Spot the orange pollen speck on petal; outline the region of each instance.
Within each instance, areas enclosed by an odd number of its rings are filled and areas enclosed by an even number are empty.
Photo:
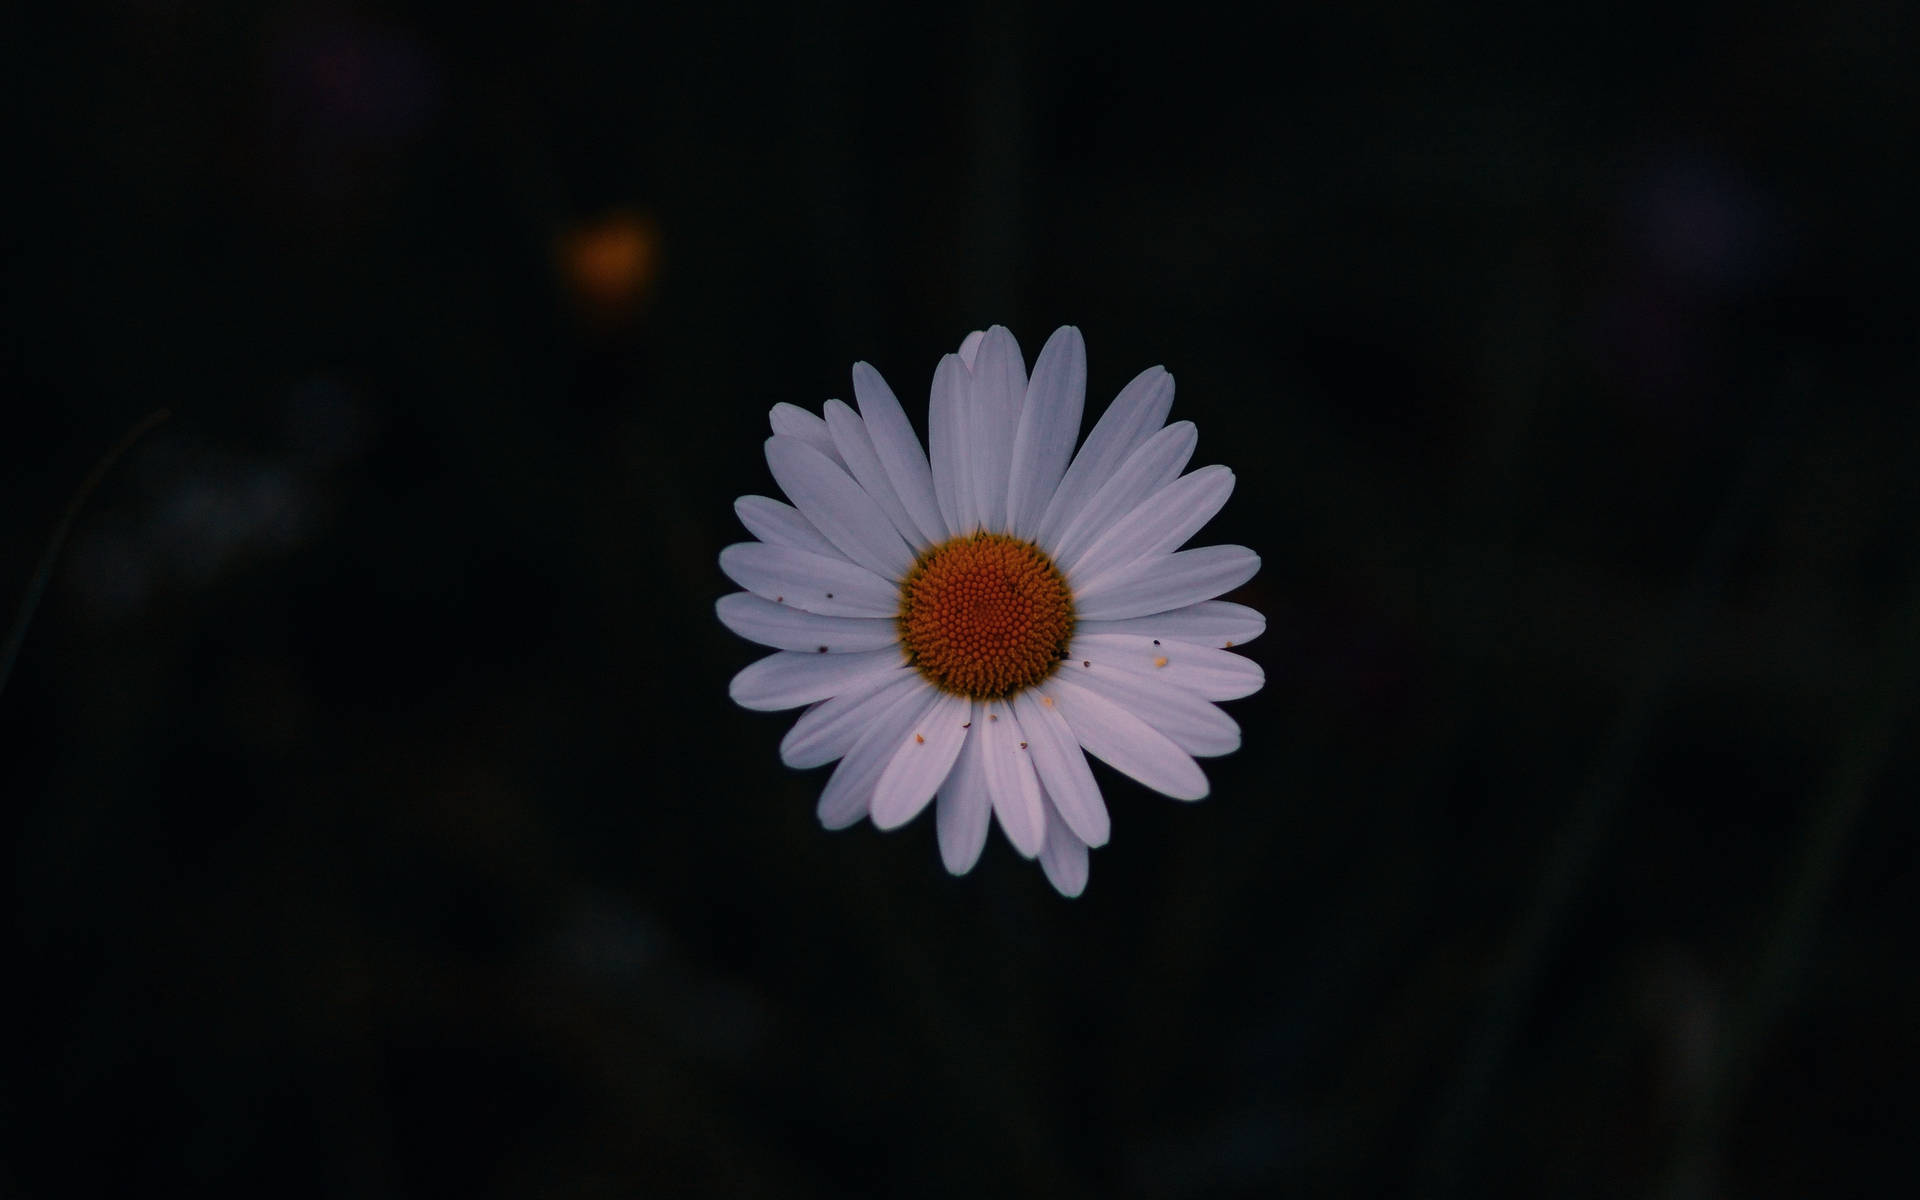
[[[898,621],[901,643],[911,663],[931,682],[945,691],[979,700],[1002,699],[1041,683],[1064,656],[1074,628],[1074,609],[1067,581],[1049,557],[1034,544],[1005,535],[982,532],[951,539],[924,553],[902,582]]]

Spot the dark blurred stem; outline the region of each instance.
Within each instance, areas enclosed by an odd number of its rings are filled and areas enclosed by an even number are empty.
[[[1805,848],[1777,912],[1766,928],[1744,995],[1715,1047],[1706,1092],[1681,1131],[1663,1194],[1673,1200],[1718,1195],[1718,1156],[1725,1128],[1752,1076],[1755,1063],[1779,1019],[1797,999],[1818,924],[1855,829],[1911,695],[1916,673],[1920,671],[1920,586],[1914,586],[1904,604],[1897,606],[1881,639],[1880,674],[1842,746],[1804,835],[1797,843]]]
[[[1030,168],[1026,134],[1030,121],[1025,84],[1028,71],[1028,32],[1025,6],[1000,0],[985,0],[976,7],[973,52],[972,137],[969,188],[971,226],[968,259],[972,270],[970,294],[966,295],[978,323],[1017,326],[1021,318],[1022,266],[1026,256],[1025,205]]]
[[[1490,1092],[1509,1055],[1516,1032],[1525,1019],[1568,910],[1584,884],[1626,790],[1665,695],[1716,604],[1731,561],[1790,442],[1784,418],[1790,399],[1757,431],[1740,472],[1708,532],[1689,583],[1668,622],[1664,636],[1652,647],[1569,819],[1555,839],[1531,899],[1504,952],[1479,1019],[1469,1035],[1458,1072],[1442,1092],[1435,1122],[1413,1174],[1411,1194],[1438,1199],[1457,1193],[1461,1169],[1478,1136]]]
[[[4,690],[21,647],[28,627],[49,582],[60,553],[78,515],[94,490],[120,457],[145,435],[170,417],[170,410],[160,409],[150,414],[130,429],[90,470],[52,534],[29,585],[0,659],[0,693]]]

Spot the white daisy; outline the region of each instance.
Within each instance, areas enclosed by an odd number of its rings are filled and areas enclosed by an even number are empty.
[[[1028,376],[1016,339],[998,326],[972,334],[934,370],[929,411],[930,460],[892,391],[868,363],[852,368],[858,411],[832,399],[821,417],[786,403],[772,408],[766,460],[792,505],[757,495],[740,498],[735,511],[757,540],[726,547],[719,566],[743,591],[720,599],[718,617],[740,636],[778,649],[734,677],[729,694],[750,710],[807,708],[779,746],[785,764],[804,769],[839,761],[818,802],[820,821],[836,830],[868,817],[883,830],[905,825],[933,800],[942,861],[957,876],[978,861],[992,815],[1019,854],[1037,859],[1058,891],[1075,897],[1088,881],[1088,850],[1108,841],[1110,817],[1083,751],[1173,799],[1199,800],[1209,786],[1194,757],[1225,754],[1240,746],[1239,726],[1213,702],[1249,696],[1265,682],[1260,666],[1226,650],[1260,635],[1266,622],[1254,609],[1213,599],[1253,577],[1260,558],[1239,545],[1177,550],[1225,504],[1235,478],[1223,465],[1181,474],[1197,443],[1192,422],[1164,425],[1175,387],[1164,368],[1147,369],[1121,391],[1075,454],[1087,381],[1084,342],[1072,326],[1055,331]]]

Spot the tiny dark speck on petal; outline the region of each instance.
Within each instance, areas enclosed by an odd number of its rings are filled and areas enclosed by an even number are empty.
[[[829,652],[829,647],[825,645],[821,645],[817,647],[817,652],[823,654]]]
[[[826,593],[825,596],[828,600],[834,598],[834,593]]]
[[[1083,660],[1082,664],[1084,668],[1090,668],[1091,665],[1090,660]]]

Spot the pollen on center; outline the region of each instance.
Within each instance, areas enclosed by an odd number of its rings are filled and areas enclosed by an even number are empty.
[[[982,700],[1003,698],[1043,682],[1064,656],[1074,628],[1074,609],[1067,581],[1049,557],[1032,543],[1004,535],[984,532],[952,539],[924,553],[903,582],[898,620],[901,642],[910,662],[930,681],[947,692]]]

